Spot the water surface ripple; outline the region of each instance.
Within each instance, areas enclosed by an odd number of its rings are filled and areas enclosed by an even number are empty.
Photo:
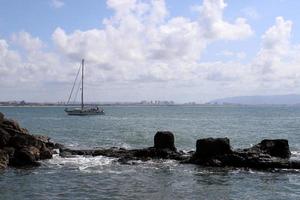
[[[0,172],[0,199],[271,199],[300,199],[300,172],[293,170],[269,171],[260,171],[241,169],[204,168],[193,165],[182,165],[174,161],[163,160],[143,162],[136,162],[132,165],[120,165],[113,158],[99,157],[85,157],[63,158],[56,156],[51,160],[43,161],[41,167],[33,169],[10,169]],[[195,148],[196,139],[206,137],[230,137],[233,148],[244,148],[257,143],[264,138],[285,138],[289,140],[293,155],[291,159],[300,159],[300,107],[266,107],[260,106],[242,107],[204,107],[172,106],[140,107],[106,106],[106,116],[90,116],[84,117],[66,116],[61,107],[1,107],[0,111],[8,117],[16,119],[33,134],[46,134],[56,141],[77,148],[87,148],[101,146],[119,146],[127,148],[141,148],[153,145],[153,137],[155,132],[159,130],[171,130],[175,135],[177,149],[191,150]]]

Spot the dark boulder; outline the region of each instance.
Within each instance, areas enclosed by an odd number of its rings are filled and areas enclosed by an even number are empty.
[[[290,167],[288,168],[295,169],[300,169],[300,161],[298,160],[299,161],[293,160],[289,162]]]
[[[47,159],[51,159],[53,155],[53,151],[50,149],[46,147],[44,147],[40,149],[40,155],[39,159],[42,160]]]
[[[300,161],[289,161],[290,152],[287,140],[263,140],[258,144],[250,148],[245,149],[231,150],[230,144],[228,138],[207,138],[198,140],[196,146],[196,152],[191,158],[188,162],[205,166],[232,167],[240,167],[260,169],[272,169],[279,168],[296,169],[300,167]]]
[[[0,149],[0,170],[7,168],[9,161],[9,156],[6,151]]]
[[[196,151],[195,155],[198,157],[205,158],[209,158],[215,156],[223,155],[232,153],[232,152],[229,139],[227,138],[203,138],[205,139],[201,139],[197,140],[196,145]]]
[[[67,148],[65,146],[59,143],[52,143],[51,145],[49,144],[46,146],[53,149],[59,149],[59,150]]]
[[[10,165],[15,166],[39,166],[39,163],[36,161],[40,159],[40,152],[38,148],[31,146],[28,147],[25,147],[21,149],[15,151],[13,158],[12,157]]]
[[[19,134],[14,136],[13,136],[10,141],[10,146],[14,147],[15,148],[21,148],[27,146],[33,146],[39,149],[46,145],[40,140],[34,136],[32,135],[23,134]]]
[[[159,149],[168,149],[172,151],[176,151],[176,148],[174,143],[175,139],[174,138],[174,134],[172,132],[166,131],[160,131],[156,133],[154,137],[154,148]]]
[[[19,125],[17,121],[4,118],[1,125],[3,129],[4,129],[12,136],[13,136],[17,134],[29,134],[28,130],[24,128],[21,128]]]
[[[8,145],[9,141],[11,137],[9,133],[7,131],[0,127],[0,148],[2,148]]]
[[[15,150],[13,147],[3,147],[3,149],[2,150],[6,152],[9,156],[9,157],[13,157]]]
[[[276,139],[272,140],[268,139],[264,139],[266,140],[263,140],[258,144],[253,147],[252,146],[252,150],[257,150],[258,152],[261,151],[261,153],[269,154],[271,156],[282,158],[290,158],[291,154],[289,147],[289,145],[288,140],[284,139]]]
[[[4,120],[4,114],[0,112],[0,126]]]
[[[20,127],[20,125],[16,121],[5,118],[1,112],[0,115],[0,140],[1,160],[1,167],[12,166],[16,167],[29,166],[37,166],[39,160],[52,158],[53,150],[58,146],[62,147],[62,145],[52,143],[49,137],[45,136],[37,136],[29,134],[28,130]]]

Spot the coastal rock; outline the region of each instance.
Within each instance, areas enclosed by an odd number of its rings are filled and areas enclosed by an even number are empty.
[[[11,137],[9,133],[5,130],[0,127],[0,148],[5,147],[7,144],[8,146],[9,141]]]
[[[29,134],[28,130],[20,127],[16,121],[4,118],[3,114],[1,112],[0,116],[1,120],[0,127],[0,140],[1,160],[1,167],[7,167],[7,165],[16,167],[31,166],[37,166],[39,160],[52,158],[53,149],[59,146],[62,147],[62,145],[52,143],[49,137],[45,136],[36,136]]]
[[[232,150],[230,144],[229,138],[205,138],[197,140],[196,147],[196,151],[187,163],[191,163],[205,166],[232,167],[240,167],[262,169],[287,168],[286,169],[300,169],[300,161],[289,161],[290,153],[288,141],[283,139],[271,140],[263,140],[258,144],[250,148],[244,149]]]
[[[286,155],[286,148],[284,148],[280,145],[274,145],[272,144],[282,140],[271,141],[272,145],[269,142],[263,141],[251,148],[236,150],[232,150],[229,139],[227,138],[206,138],[197,140],[196,147],[196,152],[192,151],[186,153],[182,151],[177,151],[172,148],[166,148],[166,146],[151,147],[140,149],[127,149],[115,147],[109,148],[101,148],[86,150],[79,150],[64,148],[60,149],[60,155],[64,157],[71,157],[75,155],[90,156],[102,156],[118,158],[117,161],[123,164],[129,164],[136,160],[146,161],[152,159],[170,159],[180,161],[180,163],[190,163],[204,166],[217,167],[241,167],[245,168],[268,169],[280,168],[293,169],[300,169],[300,161],[291,161],[287,158],[278,157],[278,151]],[[155,144],[162,142],[156,138],[161,138],[159,137],[153,137],[160,142],[155,142]],[[171,139],[166,141],[172,141]],[[173,144],[172,142],[167,144]]]
[[[21,128],[18,123],[17,121],[4,118],[1,125],[3,129],[5,129],[9,134],[13,136],[17,134],[29,134],[28,130],[24,128]]]
[[[227,138],[203,138],[205,139],[201,139],[197,140],[196,145],[196,151],[195,156],[202,158],[209,158],[215,156],[228,154],[232,153],[231,147],[230,144],[230,140]]]
[[[25,147],[21,149],[15,151],[13,158],[12,157],[11,162],[10,164],[14,166],[37,166],[40,164],[36,161],[38,161],[40,157],[40,152],[38,148],[31,146],[27,147]]]
[[[284,139],[276,139],[274,140],[266,139],[264,140],[263,140],[258,144],[249,149],[249,151],[263,153],[267,154],[271,156],[282,158],[290,158],[291,154],[289,147],[289,145],[288,140]]]
[[[290,161],[289,164],[291,169],[300,169],[300,161]]]
[[[99,148],[91,150],[77,150],[65,148],[61,150],[60,155],[60,156],[65,157],[71,157],[75,155],[92,156],[101,156],[112,157],[117,158],[124,163],[131,160],[139,160],[160,159],[170,159],[182,161],[187,159],[187,157],[189,157],[186,153],[173,151],[169,149],[157,149],[153,147],[146,148],[142,149],[127,149],[115,147],[104,149],[106,148]]]
[[[166,131],[160,131],[156,133],[154,137],[154,148],[159,149],[168,149],[172,151],[176,151],[174,135],[172,132]]]
[[[8,153],[0,149],[0,170],[7,168],[9,161],[9,155],[7,154]]]
[[[46,147],[42,148],[40,150],[40,157],[38,158],[39,160],[50,159],[53,157],[53,150],[50,149]]]
[[[15,148],[21,148],[25,146],[33,146],[39,149],[46,145],[40,140],[34,136],[32,135],[23,134],[19,134],[14,136],[13,136],[10,141],[10,146],[14,147]]]
[[[154,147],[150,147],[141,149],[132,149],[126,150],[128,149],[114,147],[105,149],[104,148],[100,148],[88,150],[77,150],[65,148],[60,148],[60,156],[65,157],[70,157],[74,155],[80,155],[103,156],[119,158],[119,162],[125,163],[130,160],[138,160],[161,159],[172,159],[181,161],[187,159],[188,155],[182,152],[177,152],[174,142],[174,136],[172,132],[166,131],[160,131],[155,134],[154,139]]]
[[[6,152],[9,156],[10,159],[13,158],[15,150],[15,148],[11,147],[4,147],[2,150]]]
[[[53,152],[59,148],[60,156],[65,157],[71,157],[75,155],[90,156],[104,156],[117,158],[116,160],[121,163],[126,164],[135,163],[130,161],[139,160],[146,161],[150,159],[170,159],[180,161],[180,163],[190,163],[199,165],[212,167],[216,166],[221,167],[238,167],[264,169],[284,168],[289,169],[300,169],[300,161],[293,160],[289,160],[291,154],[287,140],[281,139],[273,140],[267,139],[250,148],[233,150],[230,145],[230,140],[227,138],[206,138],[197,140],[196,145],[196,151],[185,152],[176,150],[175,144],[174,133],[167,131],[160,131],[155,134],[154,139],[154,146],[140,149],[127,149],[115,147],[109,148],[101,148],[81,150],[69,149],[60,144],[51,142],[49,137],[32,135],[25,129],[21,128],[17,122],[13,120],[9,120],[5,118],[0,113],[0,170],[9,166],[17,167],[32,166],[39,166],[39,160],[52,158]]]
[[[4,114],[0,112],[0,125],[1,125],[4,119]]]

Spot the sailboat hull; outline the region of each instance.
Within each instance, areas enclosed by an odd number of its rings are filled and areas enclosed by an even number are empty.
[[[102,109],[98,110],[100,109],[81,109],[75,108],[73,109],[65,109],[65,112],[69,115],[83,116],[92,115],[103,115],[105,114],[103,110]]]

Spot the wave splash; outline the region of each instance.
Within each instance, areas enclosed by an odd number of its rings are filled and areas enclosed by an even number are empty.
[[[68,157],[68,158],[61,157],[57,154],[55,154],[52,159],[49,160],[43,163],[49,167],[63,168],[80,169],[78,170],[83,171],[90,172],[92,168],[98,171],[111,166],[112,164],[116,159],[114,158],[110,158],[102,156],[93,157],[79,156]]]
[[[294,160],[300,160],[300,151],[291,151],[291,159]]]

